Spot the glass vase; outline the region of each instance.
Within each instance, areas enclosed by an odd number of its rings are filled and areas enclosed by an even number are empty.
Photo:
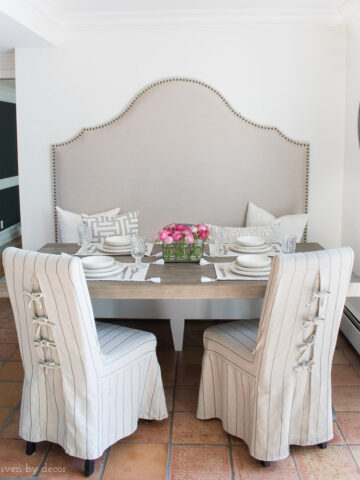
[[[199,239],[195,239],[194,244],[189,244],[183,239],[178,242],[175,242],[169,245],[162,243],[163,256],[165,263],[199,263],[203,255],[203,241]]]

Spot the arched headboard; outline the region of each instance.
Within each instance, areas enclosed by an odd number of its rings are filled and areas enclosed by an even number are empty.
[[[153,83],[142,90],[119,116],[101,125],[84,129],[67,142],[52,145],[54,205],[80,213],[91,213],[120,206],[123,212],[140,209],[140,231],[149,238],[163,226],[172,222],[205,223],[241,226],[244,221],[247,204],[249,200],[277,215],[307,212],[308,192],[309,144],[290,139],[276,128],[257,124],[245,118],[234,109],[218,91],[203,82],[184,78],[171,78]],[[55,230],[57,225],[55,211]]]

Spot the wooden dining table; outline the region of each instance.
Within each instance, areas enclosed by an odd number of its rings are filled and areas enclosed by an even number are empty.
[[[212,299],[238,299],[242,298],[253,299],[264,297],[267,284],[267,280],[222,280],[205,283],[201,283],[201,277],[205,276],[216,280],[215,268],[211,263],[202,266],[198,264],[183,263],[159,265],[152,263],[158,258],[153,256],[143,258],[143,263],[151,263],[146,278],[161,277],[161,283],[154,283],[146,281],[135,281],[89,280],[88,285],[91,298],[98,299],[159,300]],[[46,253],[59,254],[63,252],[74,255],[79,249],[78,244],[48,243],[38,251]],[[348,297],[360,297],[360,277],[353,273],[349,287]],[[319,243],[297,243],[297,252],[308,252],[324,249]],[[8,293],[5,280],[0,279],[0,297],[8,297]],[[205,257],[211,262],[231,262],[232,257]],[[132,256],[128,255],[114,258],[124,263],[133,262]],[[161,250],[161,245],[155,245],[151,254],[155,254]]]

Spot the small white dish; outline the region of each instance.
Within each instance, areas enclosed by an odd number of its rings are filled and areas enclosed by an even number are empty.
[[[271,265],[271,258],[268,257],[264,255],[254,255],[244,254],[246,255],[241,255],[237,257],[237,262],[239,266],[250,268],[263,268],[268,266]]]
[[[130,253],[130,247],[126,248],[120,248],[120,247],[116,249],[114,248],[108,248],[106,247],[102,244],[101,244],[97,246],[97,248],[98,250],[105,253],[110,253],[114,255],[129,255]]]
[[[230,271],[240,276],[249,277],[268,277],[270,272],[249,271],[245,271],[238,269],[234,263],[230,265]]]
[[[92,270],[101,269],[112,266],[115,262],[114,258],[106,256],[89,256],[81,259],[82,264],[84,268]]]
[[[230,247],[231,250],[240,253],[259,254],[263,254],[273,252],[273,251],[272,247],[266,245],[262,247],[242,247],[231,244]]]
[[[115,236],[110,236],[106,237],[104,241],[104,245],[109,246],[116,247],[129,246],[130,244],[130,235],[119,235]]]
[[[253,236],[244,236],[242,237],[238,237],[234,243],[235,246],[252,247],[260,247],[265,245],[265,243],[263,239],[259,237]]]
[[[236,260],[234,263],[234,264],[236,268],[240,270],[245,272],[247,271],[254,272],[258,272],[269,273],[271,269],[271,266],[255,268],[244,267],[238,264]]]
[[[117,270],[121,264],[118,262],[114,262],[114,264],[108,267],[104,268],[94,269],[90,269],[84,268],[84,271],[85,275],[91,273],[104,273],[112,271]]]
[[[85,273],[85,277],[90,279],[91,278],[101,278],[110,277],[116,275],[124,270],[125,266],[126,265],[119,264],[117,268],[114,270],[109,271],[105,272],[94,271],[93,273]]]

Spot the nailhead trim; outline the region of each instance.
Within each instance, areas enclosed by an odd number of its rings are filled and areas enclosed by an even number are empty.
[[[53,200],[55,235],[56,243],[58,240],[58,225],[56,209],[57,200],[56,187],[56,167],[55,163],[56,149],[74,142],[81,137],[83,133],[107,127],[121,118],[132,108],[140,97],[150,90],[166,83],[181,82],[191,83],[199,85],[208,89],[218,96],[234,115],[251,126],[261,129],[271,130],[276,132],[285,140],[297,146],[306,147],[306,165],[305,169],[306,173],[305,184],[304,213],[308,213],[308,200],[309,178],[309,167],[310,147],[309,143],[296,141],[287,136],[276,127],[269,126],[258,124],[248,119],[235,110],[220,92],[204,82],[188,78],[177,77],[173,77],[154,82],[143,89],[134,97],[121,113],[112,119],[100,125],[92,127],[88,127],[81,129],[79,133],[67,141],[60,143],[53,144],[51,147],[52,151],[52,170],[53,192]],[[306,243],[307,237],[307,226],[304,233],[304,240]]]

